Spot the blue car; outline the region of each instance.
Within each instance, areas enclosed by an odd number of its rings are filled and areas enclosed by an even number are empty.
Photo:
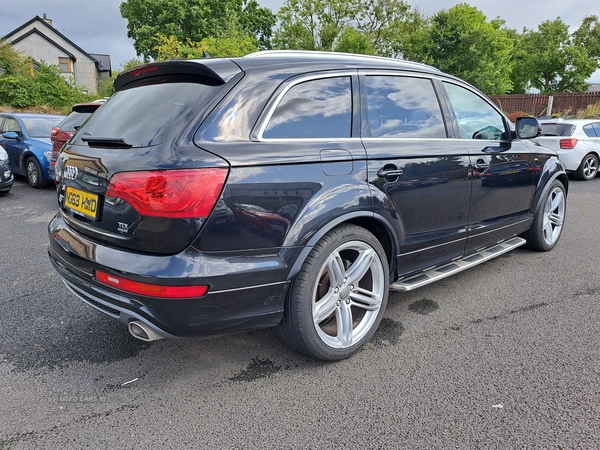
[[[52,144],[50,139],[51,129],[59,123],[65,116],[60,115],[17,113],[1,113],[0,118],[0,144],[8,154],[10,166],[15,174],[26,176],[30,185],[35,188],[42,188],[53,180],[49,170],[52,148]]]

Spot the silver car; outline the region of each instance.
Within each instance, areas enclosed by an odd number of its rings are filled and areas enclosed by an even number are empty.
[[[598,172],[600,149],[600,119],[551,119],[549,120],[540,120],[541,128],[541,135],[535,140],[540,144],[556,151],[569,172],[572,172],[576,179],[589,181],[595,178]]]

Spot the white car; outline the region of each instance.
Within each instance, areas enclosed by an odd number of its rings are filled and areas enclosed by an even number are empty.
[[[600,149],[600,119],[550,119],[540,120],[541,128],[541,135],[535,139],[539,144],[555,150],[566,167],[567,171],[572,172],[575,178],[588,181],[594,179],[598,173]]]

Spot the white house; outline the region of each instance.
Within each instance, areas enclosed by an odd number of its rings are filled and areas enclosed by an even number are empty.
[[[37,16],[9,33],[2,38],[6,41],[10,42],[13,48],[29,56],[35,61],[58,66],[66,80],[93,93],[98,93],[99,80],[107,80],[111,74],[111,63],[109,55],[87,53],[52,26],[52,21],[44,14],[43,18]]]

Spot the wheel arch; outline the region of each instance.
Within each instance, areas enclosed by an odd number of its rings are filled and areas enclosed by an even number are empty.
[[[531,211],[534,213],[537,212],[540,207],[542,207],[542,201],[549,190],[554,180],[558,180],[563,185],[565,190],[565,194],[568,195],[569,182],[567,173],[563,170],[548,174],[548,176],[543,178],[543,183],[539,183],[534,196],[531,207]]]
[[[313,234],[296,260],[288,275],[288,279],[293,279],[301,268],[308,255],[315,244],[328,232],[338,226],[345,224],[353,224],[362,227],[374,235],[376,239],[380,242],[385,252],[390,271],[393,274],[396,268],[395,259],[396,250],[399,246],[399,242],[391,224],[383,217],[368,211],[350,213],[340,216],[329,222]]]

